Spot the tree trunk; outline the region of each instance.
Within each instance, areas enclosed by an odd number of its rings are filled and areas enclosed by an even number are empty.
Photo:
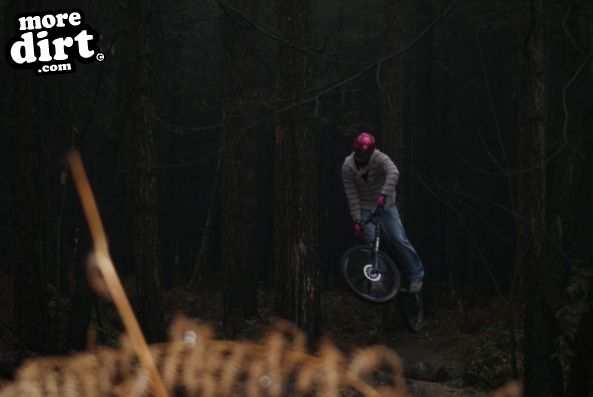
[[[593,187],[591,183],[593,176],[593,142],[590,137],[593,126],[593,103],[579,98],[587,98],[593,84],[593,62],[589,55],[593,49],[593,27],[590,22],[593,17],[593,3],[585,2],[574,6],[572,10],[573,26],[577,27],[578,43],[583,52],[574,57],[574,61],[568,63],[572,73],[583,66],[579,79],[579,87],[573,86],[565,98],[570,106],[570,123],[566,126],[571,127],[567,132],[568,150],[565,156],[559,156],[556,166],[560,195],[564,200],[557,202],[554,222],[557,227],[554,231],[560,237],[563,250],[577,266],[592,270],[593,264],[590,259],[592,255],[593,227]],[[566,385],[568,397],[591,397],[593,372],[593,308],[589,303],[588,308],[581,316],[574,332],[574,338],[571,348],[574,355],[571,361]],[[579,300],[569,304],[582,306],[586,302],[593,302],[593,284],[589,278],[588,293],[584,296],[572,297]],[[553,258],[561,265],[565,262],[557,255]]]
[[[115,201],[118,187],[118,167],[131,106],[132,102],[131,93],[133,75],[135,64],[130,61],[134,53],[133,32],[130,31],[131,26],[127,26],[118,37],[117,43],[118,53],[128,55],[120,58],[126,59],[119,63],[114,84],[116,88],[114,103],[115,120],[105,128],[100,151],[100,167],[97,167],[93,188],[97,197],[97,202],[107,233],[111,236],[125,235],[123,230],[125,223],[121,214],[128,209],[121,209]],[[80,252],[75,261],[74,277],[77,282],[73,291],[69,322],[67,328],[66,344],[68,349],[77,350],[83,349],[87,342],[87,334],[93,308],[93,294],[86,280],[86,271],[81,261],[86,252]],[[131,264],[129,259],[120,254],[126,252],[130,240],[119,238],[110,240],[110,252],[117,270],[121,276],[131,272]],[[82,240],[80,246],[86,247],[90,244],[87,233],[82,233],[76,238]],[[85,136],[80,136],[80,149],[84,156],[87,150]],[[77,212],[77,222],[83,225],[87,222],[81,212]],[[99,329],[97,337],[100,341],[105,336]]]
[[[433,127],[435,87],[433,80],[433,67],[435,63],[434,38],[434,33],[431,28],[419,41],[414,51],[414,61],[412,96],[412,124],[404,138],[404,151],[410,154],[404,163],[402,171],[404,186],[409,186],[408,191],[404,193],[408,205],[405,225],[409,236],[425,266],[426,277],[424,282],[423,293],[424,301],[427,306],[432,306],[435,302],[434,292],[438,281],[434,276],[438,265],[439,239],[438,235],[439,227],[429,227],[439,223],[438,203],[418,178],[432,179],[437,171],[433,165],[437,148],[434,142],[437,138],[436,131]],[[417,0],[413,5],[415,32],[419,32],[427,26],[434,18],[433,9],[437,3],[433,0]]]
[[[522,74],[520,94],[518,151],[517,222],[516,264],[521,271],[527,296],[525,322],[525,389],[527,397],[548,397],[563,395],[560,369],[558,362],[551,357],[555,350],[555,339],[558,333],[555,324],[554,312],[549,304],[546,286],[550,275],[541,265],[545,228],[546,202],[545,198],[546,186],[544,157],[545,153],[545,94],[543,81],[544,61],[543,20],[543,5],[541,0],[529,1],[527,20],[524,24],[522,41],[523,45],[520,61]]]
[[[254,136],[251,132],[244,136],[241,127],[248,124],[246,103],[254,102],[252,97],[255,87],[252,47],[255,37],[252,28],[245,23],[243,16],[234,10],[237,9],[251,17],[257,13],[258,1],[236,0],[229,3],[235,9],[225,8],[226,16],[223,29],[225,84],[225,127],[221,137],[222,157],[222,206],[223,210],[222,243],[223,294],[224,302],[224,326],[228,337],[234,337],[243,327],[243,320],[255,316],[257,312],[257,268],[255,258],[255,192],[253,188],[255,181],[255,161],[258,157],[255,148]]]
[[[162,298],[159,278],[157,190],[156,179],[152,168],[153,162],[154,139],[153,134],[155,128],[152,113],[151,94],[149,90],[151,78],[151,65],[147,55],[149,51],[149,23],[150,3],[134,0],[128,2],[129,19],[132,23],[130,28],[135,46],[134,72],[131,83],[130,110],[127,127],[132,139],[133,173],[132,177],[133,195],[133,235],[134,271],[135,277],[134,306],[141,325],[148,341],[153,342],[163,340],[165,336],[165,329]]]
[[[593,335],[593,309],[582,315],[575,337],[574,346],[574,357],[572,361],[567,381],[567,397],[590,397],[593,384],[593,338],[590,337]]]
[[[12,91],[9,118],[9,178],[10,190],[13,198],[11,214],[12,242],[14,255],[12,263],[14,274],[13,317],[15,325],[15,333],[19,338],[17,342],[17,349],[28,349],[40,352],[47,352],[50,347],[49,337],[48,304],[46,288],[46,266],[44,254],[47,243],[43,231],[43,195],[41,190],[43,170],[48,165],[43,162],[42,150],[41,129],[37,126],[35,120],[40,111],[38,100],[39,86],[36,81],[33,70],[13,70]],[[8,32],[10,36],[14,35],[16,30],[14,17],[24,11],[19,1],[7,1],[6,6],[6,17],[12,30]]]
[[[382,81],[384,92],[383,115],[382,150],[391,157],[398,167],[403,167],[403,146],[404,140],[403,117],[403,62],[402,57],[396,57],[382,65],[383,74]],[[403,33],[402,24],[404,8],[401,0],[385,0],[383,17],[385,42],[384,49],[386,55],[401,50],[403,41]],[[398,196],[398,203],[402,204],[402,197]]]
[[[319,270],[318,251],[317,199],[314,169],[314,156],[313,137],[308,110],[303,106],[296,106],[279,114],[276,121],[275,136],[274,211],[275,275],[276,310],[278,314],[302,327],[314,338],[319,332],[320,303],[318,287]],[[291,2],[276,0],[275,5],[278,26],[281,33],[293,46],[281,44],[278,60],[281,69],[279,70],[278,93],[287,105],[295,104],[301,98],[308,94],[311,78],[309,58],[304,48],[311,44],[311,1]]]
[[[382,149],[396,164],[402,171],[405,166],[404,159],[403,100],[403,61],[401,57],[397,57],[382,65],[383,72],[382,81],[384,93],[383,114]],[[402,49],[403,31],[402,27],[404,7],[401,0],[385,0],[384,5],[384,12],[383,16],[385,44],[384,49],[385,54],[390,54]],[[385,304],[383,308],[383,331],[389,333],[395,331],[396,304]],[[401,214],[405,205],[405,188],[402,178],[397,187],[397,199]]]

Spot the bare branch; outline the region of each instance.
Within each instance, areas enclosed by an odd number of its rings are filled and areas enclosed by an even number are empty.
[[[241,133],[236,134],[226,145],[231,145],[238,141],[251,132],[251,129],[267,121],[280,114],[293,109],[316,101],[319,97],[327,94],[359,78],[371,70],[390,60],[400,56],[412,49],[433,27],[453,10],[461,0],[454,0],[407,45],[401,49],[391,54],[387,55],[368,65],[356,72],[333,83],[319,90],[313,95],[287,105],[280,108],[257,120],[240,129]],[[154,168],[179,168],[192,166],[211,159],[225,148],[220,146],[219,150],[209,154],[201,158],[186,162],[182,164],[160,165],[154,166]]]

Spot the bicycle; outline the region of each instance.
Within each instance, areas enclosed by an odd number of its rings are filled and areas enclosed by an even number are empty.
[[[424,312],[422,298],[420,293],[410,293],[401,286],[402,278],[406,277],[402,270],[397,267],[388,250],[381,246],[381,226],[375,216],[381,211],[377,209],[370,214],[361,224],[363,230],[370,223],[375,224],[375,235],[372,243],[367,245],[357,245],[344,252],[341,259],[341,268],[343,277],[348,285],[359,297],[374,303],[383,303],[391,300],[399,295],[399,303],[407,328],[414,332],[419,332],[422,327],[424,319]]]

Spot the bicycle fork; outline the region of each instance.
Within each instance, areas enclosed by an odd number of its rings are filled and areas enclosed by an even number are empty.
[[[374,255],[373,271],[377,272],[379,268],[379,263],[378,265],[379,257],[380,236],[380,224],[376,224],[375,234]]]

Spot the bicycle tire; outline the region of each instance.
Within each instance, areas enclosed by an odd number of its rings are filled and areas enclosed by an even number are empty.
[[[420,293],[402,293],[399,298],[400,311],[403,315],[404,321],[406,328],[412,332],[417,333],[421,331],[424,323],[424,312],[423,301]]]
[[[374,303],[381,303],[389,301],[395,297],[401,285],[401,279],[399,271],[393,261],[386,255],[380,252],[384,267],[376,281],[371,279],[365,274],[365,267],[370,265],[374,252],[369,246],[359,245],[349,249],[342,255],[341,262],[341,267],[342,275],[352,291],[360,297]]]

